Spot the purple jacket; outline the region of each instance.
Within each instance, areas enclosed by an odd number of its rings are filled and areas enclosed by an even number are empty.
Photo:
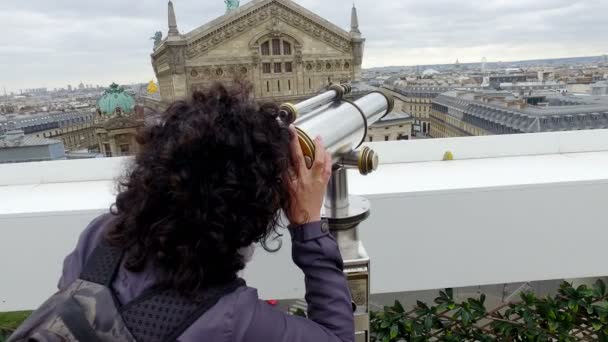
[[[343,271],[343,263],[336,241],[329,233],[326,223],[316,222],[302,226],[291,228],[293,262],[305,273],[306,298],[309,319],[289,315],[274,308],[258,298],[257,290],[249,287],[243,287],[224,297],[185,331],[178,340],[182,342],[219,341],[233,342],[252,341],[277,342],[281,341],[292,342],[354,341],[354,320],[351,303],[351,297]],[[86,261],[102,237],[110,215],[106,215],[93,220],[81,235],[75,250],[65,258],[63,269],[63,273],[58,286],[60,290],[65,288],[72,282],[78,278]],[[133,273],[121,266],[113,283],[113,289],[121,302],[126,303],[134,299],[155,284],[155,270],[150,263],[143,272]]]

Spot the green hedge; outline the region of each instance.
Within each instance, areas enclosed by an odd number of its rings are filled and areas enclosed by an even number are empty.
[[[4,342],[8,337],[8,335],[18,327],[31,313],[31,311],[21,311],[17,312],[0,313],[0,342]]]
[[[533,293],[522,293],[520,301],[506,304],[496,310],[488,311],[485,306],[485,295],[459,302],[455,300],[451,288],[440,292],[433,305],[421,302],[412,310],[407,311],[397,300],[393,306],[386,306],[381,312],[372,312],[370,323],[372,342],[386,342],[409,341],[421,342],[434,341],[456,342],[463,341],[475,341],[490,342],[507,341],[520,342],[578,341],[582,340],[608,342],[608,292],[604,283],[599,279],[591,288],[584,285],[574,288],[570,283],[563,283],[555,297],[537,298]],[[15,329],[30,315],[31,311],[0,313],[0,342],[4,342],[10,333]],[[305,316],[304,311],[296,314]]]

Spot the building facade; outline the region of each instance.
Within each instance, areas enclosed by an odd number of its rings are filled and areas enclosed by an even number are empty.
[[[411,114],[413,118],[413,126],[414,134],[425,136],[429,134],[431,129],[431,122],[430,118],[432,102],[439,94],[454,89],[451,87],[444,87],[434,86],[430,87],[410,86],[386,86],[382,88],[390,91],[395,98],[395,110],[405,112]]]
[[[406,113],[393,111],[377,122],[373,125],[369,127],[366,138],[366,141],[371,142],[385,141],[408,140],[412,138],[412,126],[414,119]]]
[[[461,91],[455,90],[440,95],[433,101],[431,116],[431,137],[437,138],[502,134],[532,133],[577,130],[602,129],[608,128],[608,97],[575,96],[555,93],[537,94],[529,94],[525,96],[515,96],[511,93],[504,91]]]
[[[16,129],[22,130],[26,137],[45,138],[63,141],[64,148],[68,151],[88,151],[96,148],[98,144],[95,134],[94,120],[95,116],[92,112],[61,112],[59,113],[44,113],[21,116],[15,116],[9,119],[4,123],[0,123],[0,129],[4,126],[10,124],[14,125]]]
[[[0,163],[16,163],[42,161],[57,160],[66,159],[65,149],[61,141],[52,139],[40,138],[33,136],[26,136],[23,130],[15,129],[12,126],[11,129],[0,129]]]
[[[307,98],[332,83],[359,81],[361,77],[361,69],[365,40],[359,32],[357,10],[352,8],[350,31],[343,30],[290,0],[256,0],[236,9],[230,10],[224,15],[188,33],[180,34],[172,2],[169,2],[169,29],[168,36],[156,44],[152,57],[152,64],[158,80],[162,102],[168,103],[187,96],[194,91],[207,88],[217,80],[229,85],[238,80],[245,80],[252,83],[255,98],[279,102],[298,101]]]
[[[98,105],[95,129],[98,143],[98,151],[107,157],[128,156],[136,154],[140,149],[139,145],[136,140],[137,132],[144,124],[143,108],[135,105],[135,101],[130,95],[126,93],[124,88],[116,84],[112,84],[98,101]]]

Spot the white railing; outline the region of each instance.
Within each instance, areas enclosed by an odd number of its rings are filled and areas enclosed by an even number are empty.
[[[608,203],[608,130],[391,142],[367,144],[380,153],[383,163],[377,173],[365,177],[352,173],[350,177],[351,193],[367,196],[372,201],[372,215],[360,228],[362,240],[371,258],[371,284],[373,293],[384,293],[537,280],[608,276],[608,264],[605,259],[608,231],[604,212]],[[114,181],[123,171],[128,158],[113,158],[0,165],[0,311],[34,308],[53,292],[61,270],[63,257],[73,248],[79,233],[92,218],[107,210],[114,198]],[[248,283],[259,289],[263,298],[296,298],[304,296],[302,274],[291,262],[287,237],[282,250],[274,255],[259,250],[244,274]],[[440,161],[446,151],[452,152],[456,160],[448,162]]]

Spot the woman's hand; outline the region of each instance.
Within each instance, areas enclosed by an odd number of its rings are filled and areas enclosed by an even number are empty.
[[[309,170],[307,167],[298,138],[295,128],[290,128],[293,138],[291,144],[292,156],[294,165],[288,180],[288,184],[291,195],[291,206],[286,213],[292,225],[300,225],[321,220],[321,210],[328,183],[332,172],[332,159],[330,154],[326,150],[320,138],[315,138],[315,160]]]

